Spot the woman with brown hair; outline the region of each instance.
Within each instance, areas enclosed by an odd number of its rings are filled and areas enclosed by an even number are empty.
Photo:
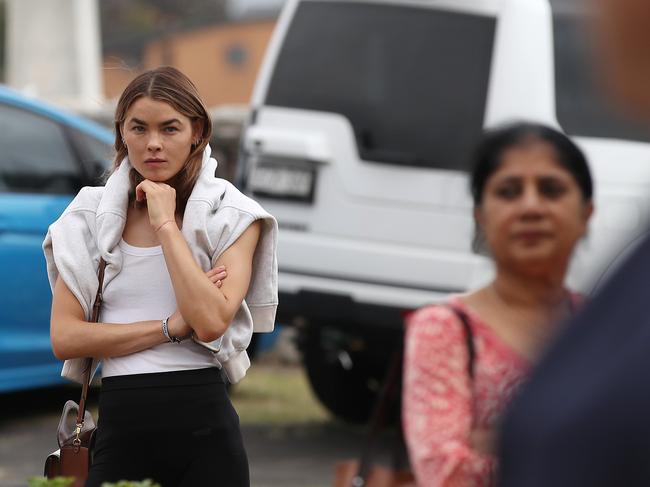
[[[55,356],[65,360],[63,375],[79,382],[84,356],[102,360],[102,379],[97,436],[87,486],[99,486],[104,482],[150,478],[166,486],[215,485],[248,486],[248,464],[236,414],[228,398],[221,371],[234,383],[242,378],[250,364],[246,351],[253,331],[271,331],[277,304],[277,265],[275,255],[277,224],[271,215],[224,180],[215,177],[217,162],[210,158],[211,121],[192,81],[173,67],[164,67],[143,73],[129,84],[119,100],[115,121],[115,162],[105,187],[83,188],[61,217],[50,227],[44,246],[53,294],[51,340]],[[101,260],[106,262],[99,324],[88,324],[88,317],[98,285],[97,272]]]
[[[470,486],[489,486],[495,484],[497,433],[503,412],[556,328],[555,324],[570,315],[580,298],[566,288],[564,280],[574,248],[585,233],[592,211],[592,180],[584,154],[567,136],[549,127],[532,123],[517,123],[489,131],[479,145],[471,178],[475,221],[497,270],[494,279],[484,287],[462,295],[453,296],[444,304],[424,307],[410,317],[407,327],[403,398],[403,420],[410,457],[419,485],[433,487]]]

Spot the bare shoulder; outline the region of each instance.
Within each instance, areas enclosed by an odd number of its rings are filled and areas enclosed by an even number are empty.
[[[458,296],[455,298],[465,305],[473,309],[481,308],[485,305],[487,298],[487,286]]]

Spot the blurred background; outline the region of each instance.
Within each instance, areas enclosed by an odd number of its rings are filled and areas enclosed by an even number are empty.
[[[180,69],[194,81],[217,123],[213,145],[222,166],[224,177],[233,178],[233,165],[240,128],[246,118],[255,79],[283,2],[276,0],[192,0],[182,4],[175,1],[72,1],[68,0],[38,1],[10,1],[2,2],[2,81],[13,88],[91,117],[110,128],[117,99],[130,80],[142,72],[160,65],[172,65]]]
[[[572,265],[568,284],[588,295],[646,233],[650,193],[650,135],[609,100],[587,23],[595,14],[588,1],[572,0],[367,0],[0,0],[0,221],[0,486],[24,486],[28,477],[41,474],[44,457],[55,448],[55,429],[64,400],[78,397],[78,388],[65,384],[49,344],[50,293],[41,246],[46,231],[82,186],[96,184],[112,160],[113,112],[122,90],[137,74],[160,65],[175,65],[195,82],[215,123],[211,145],[220,175],[262,203],[279,221],[280,304],[275,332],[256,336],[249,350],[254,362],[247,378],[229,390],[242,422],[254,486],[331,486],[335,461],[360,454],[367,426],[391,356],[401,347],[403,318],[418,307],[480,285],[493,275],[489,259],[472,251],[474,228],[467,179],[471,149],[485,127],[516,119],[537,120],[563,129],[588,155],[596,184],[596,215]],[[399,404],[393,403],[392,426],[379,448],[394,453]]]

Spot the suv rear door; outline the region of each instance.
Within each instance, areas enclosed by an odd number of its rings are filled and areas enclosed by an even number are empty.
[[[245,136],[244,149],[252,162],[247,187],[278,218],[281,228],[280,271],[426,290],[454,291],[466,288],[476,258],[470,255],[469,244],[473,230],[466,176],[469,154],[483,127],[496,26],[496,2],[455,2],[415,3],[302,1],[297,5],[277,59],[267,60],[273,67],[268,80],[259,84],[254,103],[259,109]]]

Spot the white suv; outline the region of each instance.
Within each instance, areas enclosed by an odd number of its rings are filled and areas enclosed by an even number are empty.
[[[238,181],[278,219],[281,228],[279,250],[280,322],[298,325],[308,373],[316,394],[335,414],[351,420],[364,420],[392,350],[400,344],[403,313],[485,282],[491,275],[490,261],[470,251],[474,226],[466,174],[472,149],[485,126],[515,119],[536,120],[560,127],[573,137],[588,155],[596,183],[596,214],[589,236],[581,246],[569,277],[570,284],[587,292],[620,248],[645,230],[650,179],[649,134],[625,121],[609,107],[596,88],[580,20],[586,18],[578,0],[362,0],[289,0],[280,18],[256,84],[252,115],[243,139]]]

